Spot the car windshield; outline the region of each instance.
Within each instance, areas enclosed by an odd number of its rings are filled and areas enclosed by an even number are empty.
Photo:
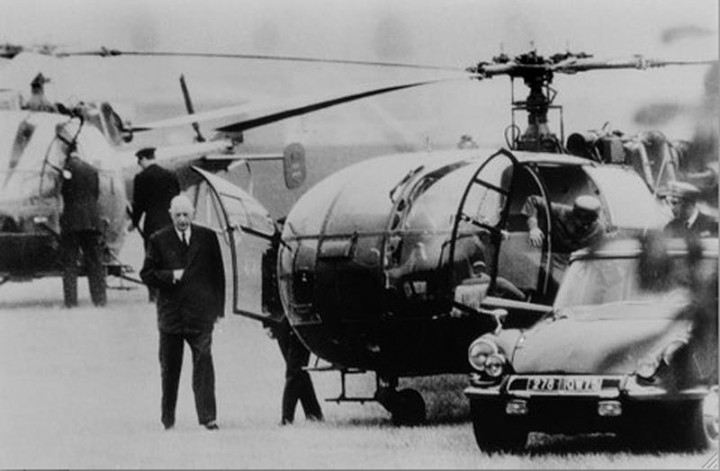
[[[673,258],[669,286],[662,290],[652,291],[641,289],[638,281],[637,270],[638,258],[632,258],[602,258],[577,260],[571,264],[564,276],[564,280],[557,295],[554,306],[556,310],[571,307],[624,302],[661,302],[669,296],[676,299],[679,293],[688,287],[690,277],[684,258]],[[700,265],[700,279],[710,273],[717,261],[712,259],[704,259]]]

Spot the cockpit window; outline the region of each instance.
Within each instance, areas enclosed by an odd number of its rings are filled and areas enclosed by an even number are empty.
[[[405,203],[407,208],[412,207],[414,202],[429,190],[432,186],[446,175],[455,170],[467,164],[464,162],[458,162],[451,165],[444,166],[439,169],[429,173],[422,178],[413,188],[407,197]]]
[[[438,176],[428,183],[420,182],[417,190],[413,189],[411,208],[406,219],[405,229],[418,229],[451,230],[453,222],[465,189],[477,170],[477,166],[469,165],[458,168],[461,164],[457,166],[443,168],[444,174]],[[471,192],[465,205],[466,210],[471,211],[471,216],[475,219],[489,225],[494,225],[498,222],[504,196],[484,185],[480,185]],[[499,159],[489,162],[483,173],[483,178],[492,184],[499,187],[503,172],[507,167],[508,163]]]
[[[25,121],[21,121],[18,127],[13,144],[7,168],[8,172],[14,170],[18,163],[35,130],[35,126]]]

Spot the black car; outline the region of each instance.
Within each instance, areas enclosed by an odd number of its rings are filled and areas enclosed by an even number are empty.
[[[476,442],[482,450],[515,449],[524,447],[530,431],[551,433],[614,432],[629,442],[655,446],[704,447],[718,436],[718,344],[717,303],[718,239],[704,239],[691,245],[682,240],[660,241],[643,251],[638,240],[615,240],[596,251],[581,251],[574,254],[551,311],[529,329],[502,329],[479,337],[469,347],[469,360],[474,371],[465,394],[469,398]]]

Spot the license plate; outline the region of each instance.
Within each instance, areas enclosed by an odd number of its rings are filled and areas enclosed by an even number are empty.
[[[600,391],[602,387],[602,378],[593,376],[536,376],[528,378],[528,391],[543,392],[561,391],[564,392],[593,392]]]

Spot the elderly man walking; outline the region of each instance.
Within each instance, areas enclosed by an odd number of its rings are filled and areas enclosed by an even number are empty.
[[[192,382],[198,419],[200,424],[209,430],[217,430],[214,369],[211,349],[213,328],[216,321],[224,315],[225,279],[219,244],[216,234],[212,230],[192,223],[194,212],[193,205],[185,195],[179,195],[172,199],[169,212],[173,223],[154,233],[149,238],[146,255],[140,275],[145,284],[158,289],[157,308],[159,335],[159,357],[161,369],[162,395],[162,423],[167,430],[175,425],[175,413],[183,356],[184,343],[187,342],[192,353],[193,369]]]

